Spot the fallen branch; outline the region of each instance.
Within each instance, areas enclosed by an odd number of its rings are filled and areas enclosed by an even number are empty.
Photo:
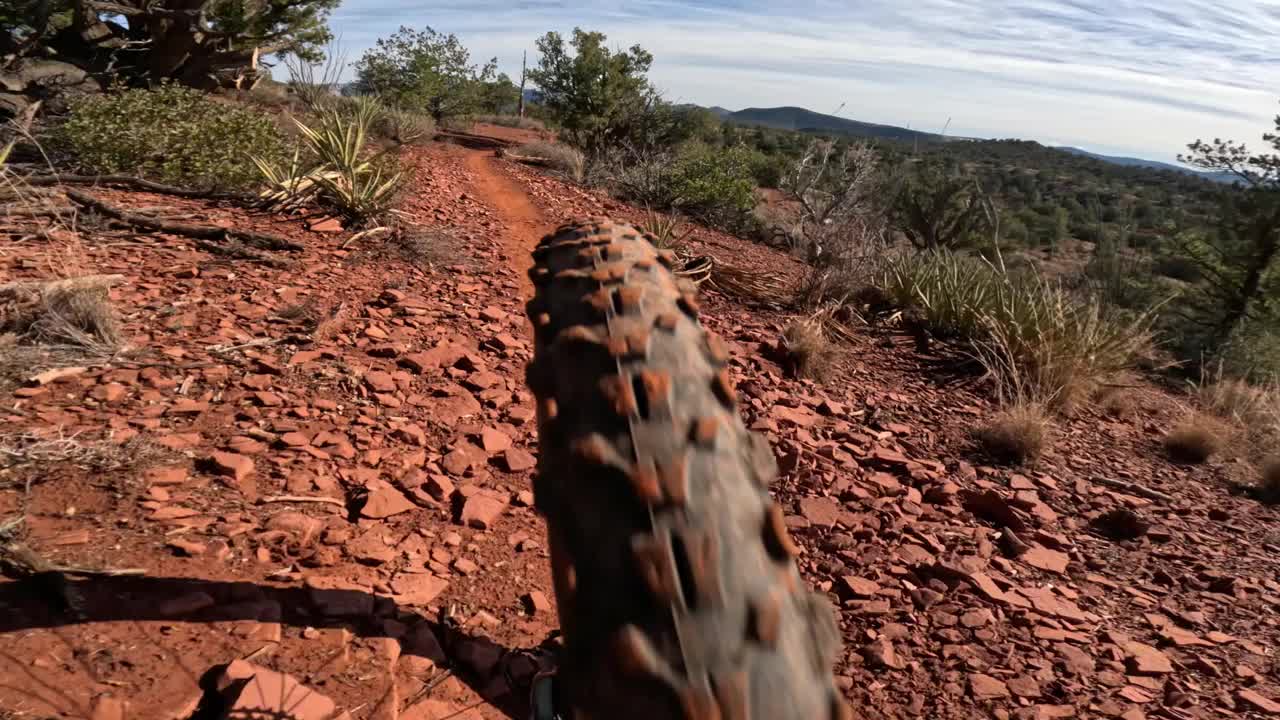
[[[115,187],[121,187],[188,198],[218,199],[254,202],[260,199],[252,193],[233,193],[211,190],[198,190],[168,185],[132,176],[122,175],[58,175],[35,175],[23,177],[21,181],[29,186],[53,186],[70,184]]]
[[[315,496],[271,496],[259,499],[259,504],[280,503],[285,502],[308,503],[320,503],[331,504],[344,509],[346,508],[346,504],[340,500],[331,497]]]
[[[209,225],[200,225],[174,222],[148,216],[128,212],[85,193],[69,189],[65,191],[68,198],[80,205],[93,209],[109,217],[143,229],[164,232],[199,239],[223,242],[237,241],[254,248],[266,250],[299,251],[304,250],[301,245],[280,237],[268,234]]]
[[[503,152],[500,157],[524,164],[529,165],[545,167],[551,164],[550,159],[538,156],[527,156],[508,151],[502,151],[502,147],[498,149]]]
[[[243,260],[260,263],[272,267],[283,268],[289,264],[277,258],[273,258],[262,253],[248,248],[238,242],[230,242],[223,244],[195,238],[194,243],[196,247],[212,254],[239,260]]]
[[[1094,477],[1090,480],[1099,484],[1134,495],[1149,499],[1168,503],[1172,503],[1174,499],[1171,495],[1135,484],[1123,481],[1100,477]]]
[[[26,295],[64,292],[72,290],[105,290],[125,281],[125,276],[116,274],[110,275],[100,274],[55,280],[41,281],[17,281],[0,284],[0,298],[16,297]]]

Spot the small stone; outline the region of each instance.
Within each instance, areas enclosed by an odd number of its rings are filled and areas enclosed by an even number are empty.
[[[390,373],[375,370],[367,372],[363,378],[364,382],[369,388],[375,392],[384,393],[394,393],[397,389],[396,383]]]
[[[289,718],[293,720],[328,720],[336,713],[336,705],[331,699],[304,686],[291,676],[254,665],[242,660],[235,660],[228,665],[217,681],[217,689],[224,694],[236,693],[233,697],[225,698],[227,717],[264,717]]]
[[[979,608],[967,612],[960,617],[960,622],[963,627],[971,629],[982,627],[991,623],[994,621],[994,617],[990,611],[984,608]]]
[[[855,576],[844,576],[841,580],[842,586],[848,595],[855,598],[869,598],[873,597],[880,592],[881,586],[877,583],[871,580]]]
[[[431,574],[413,573],[401,573],[394,578],[390,584],[392,591],[396,594],[395,599],[400,604],[422,606],[430,603],[449,586],[449,580]]]
[[[188,540],[180,537],[171,539],[167,543],[167,547],[184,556],[191,557],[196,557],[204,554],[207,550],[207,545],[196,541]]]
[[[465,558],[458,558],[453,562],[452,566],[456,571],[465,576],[472,575],[479,571],[479,567],[475,562]]]
[[[553,609],[551,603],[545,594],[541,591],[532,591],[524,596],[523,600],[530,615],[533,616],[549,614]]]
[[[498,430],[491,428],[486,428],[481,431],[481,445],[486,452],[491,455],[504,451],[511,447],[513,442],[510,436]]]
[[[1038,545],[1034,545],[1018,558],[1033,567],[1058,574],[1064,574],[1069,564],[1069,558],[1066,554]]]
[[[1150,645],[1134,641],[1130,641],[1123,644],[1129,671],[1136,675],[1155,675],[1172,673],[1174,669],[1170,659],[1160,650]]]
[[[513,447],[506,450],[504,454],[504,462],[508,471],[513,472],[523,472],[531,469],[535,467],[537,463],[535,456],[521,448]]]
[[[1280,703],[1267,698],[1252,690],[1242,688],[1237,691],[1236,696],[1238,701],[1253,710],[1270,715],[1280,715]]]
[[[215,605],[215,600],[207,593],[200,591],[195,591],[164,600],[160,604],[158,608],[158,614],[163,617],[175,617],[189,615],[211,607]]]
[[[188,469],[184,466],[172,466],[149,469],[144,475],[144,479],[148,486],[161,485],[178,485],[186,482],[189,476]]]
[[[330,217],[311,221],[308,225],[308,229],[313,232],[320,233],[340,233],[344,231],[342,223],[337,218]]]
[[[465,525],[481,529],[489,529],[506,508],[505,502],[486,493],[477,493],[466,499],[461,512],[461,522]]]
[[[210,465],[217,474],[231,477],[238,483],[249,477],[254,471],[254,462],[250,458],[233,453],[223,452],[213,452],[209,457]]]
[[[811,497],[799,499],[799,513],[808,520],[812,525],[829,528],[834,526],[837,522],[841,513],[840,505],[830,497]]]
[[[980,673],[974,673],[969,676],[970,693],[976,700],[987,700],[1010,697],[1010,691],[1005,683],[988,675]]]
[[[905,663],[896,655],[896,651],[892,642],[883,636],[863,647],[862,653],[869,666],[880,668],[899,669],[905,668]]]
[[[452,481],[447,477],[440,475],[431,475],[425,484],[426,491],[434,498],[438,500],[443,501],[452,496],[455,491],[455,487]]]
[[[365,503],[360,512],[361,516],[370,519],[382,519],[415,509],[416,505],[397,489],[389,485],[385,485],[370,492]]]

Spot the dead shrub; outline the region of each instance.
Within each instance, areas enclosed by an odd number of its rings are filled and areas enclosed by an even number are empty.
[[[779,347],[785,371],[793,377],[819,380],[825,378],[831,371],[835,353],[832,344],[824,332],[822,322],[814,317],[792,321],[784,330]]]
[[[542,141],[522,145],[515,153],[525,157],[542,159],[546,161],[548,167],[576,183],[581,183],[585,180],[586,166],[585,157],[581,152],[569,146]]]
[[[96,353],[109,354],[121,345],[121,336],[117,317],[105,287],[73,283],[66,284],[56,283],[40,293],[39,299],[24,308],[20,306],[9,320],[8,326],[0,330],[12,332],[34,344],[72,346]]]
[[[47,282],[15,283],[0,287],[0,383],[16,382],[42,369],[76,364],[89,359],[110,357],[119,352],[123,344],[119,321],[107,293],[112,277],[89,276]]]
[[[1033,463],[1040,458],[1048,443],[1051,428],[1048,413],[1043,405],[1028,402],[1015,404],[995,414],[989,422],[974,431],[974,437],[982,451],[994,460],[1003,463],[1016,465]]]
[[[1206,462],[1224,449],[1231,434],[1231,428],[1217,418],[1203,414],[1193,414],[1167,434],[1164,439],[1164,447],[1171,460],[1185,464],[1200,464]]]
[[[1269,459],[1263,464],[1260,481],[1258,488],[1258,496],[1261,501],[1271,504],[1280,504],[1280,454]]]
[[[401,259],[409,264],[434,266],[457,261],[455,239],[444,230],[405,224],[395,228],[393,232],[388,238],[388,244]]]
[[[82,436],[48,437],[31,434],[11,435],[0,441],[0,469],[6,476],[21,469],[42,473],[52,467],[60,465],[70,465],[93,472],[109,472],[138,471],[162,462],[173,453],[149,439],[139,435],[120,443],[108,438],[87,438]]]
[[[1132,417],[1136,409],[1135,401],[1131,393],[1115,388],[1104,391],[1098,401],[1100,407],[1107,416],[1118,419],[1126,419]]]

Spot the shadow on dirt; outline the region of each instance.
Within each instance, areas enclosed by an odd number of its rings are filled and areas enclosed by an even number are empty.
[[[284,587],[248,582],[156,577],[98,577],[70,583],[62,575],[46,574],[0,584],[0,635],[30,630],[114,622],[164,622],[209,623],[235,621],[276,622],[289,627],[342,628],[361,638],[392,637],[399,640],[402,654],[430,658],[436,666],[418,697],[402,699],[405,705],[428,697],[434,683],[452,674],[510,718],[522,720],[528,716],[528,688],[534,674],[550,667],[552,639],[535,648],[506,648],[485,637],[473,636],[451,619],[429,619],[384,597],[357,590]],[[219,717],[217,694],[209,692],[192,718]],[[220,667],[208,672],[200,684],[208,690],[208,680]]]

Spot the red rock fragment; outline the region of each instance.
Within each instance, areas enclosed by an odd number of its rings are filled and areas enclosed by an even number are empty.
[[[328,720],[336,713],[336,705],[331,699],[304,686],[291,676],[254,665],[242,660],[236,660],[229,664],[217,680],[217,689],[226,695],[226,716],[231,717],[266,717],[289,718],[293,720]]]
[[[1239,703],[1243,704],[1247,709],[1263,713],[1269,715],[1280,715],[1280,703],[1272,700],[1252,690],[1246,688],[1242,688],[1236,691],[1236,697]]]
[[[248,478],[254,471],[254,462],[249,458],[239,454],[224,452],[212,452],[209,457],[210,466],[216,474],[233,478],[238,484]]]
[[[551,603],[543,591],[532,591],[524,596],[523,600],[530,615],[534,616],[550,614],[553,608]]]
[[[1069,557],[1064,553],[1038,545],[1034,545],[1019,557],[1021,561],[1036,568],[1058,574],[1064,574],[1069,564]]]
[[[1156,675],[1172,673],[1174,669],[1170,659],[1160,650],[1150,645],[1135,641],[1124,642],[1122,647],[1126,655],[1126,662],[1129,672],[1138,675]]]
[[[988,675],[980,673],[972,673],[969,677],[970,694],[977,700],[990,700],[1009,697],[1011,692],[1005,683]]]
[[[481,444],[486,453],[492,455],[504,451],[511,447],[513,442],[510,436],[498,430],[491,428],[484,428],[481,432]]]
[[[531,469],[535,467],[537,463],[536,457],[527,451],[517,447],[513,447],[506,450],[503,456],[504,463],[508,471],[513,472],[523,472]]]
[[[382,519],[415,509],[416,505],[397,489],[389,485],[384,485],[371,491],[361,511],[361,516],[370,519]]]
[[[481,492],[468,497],[463,505],[460,519],[462,524],[480,529],[489,529],[493,524],[506,508],[506,503],[491,495]]]

